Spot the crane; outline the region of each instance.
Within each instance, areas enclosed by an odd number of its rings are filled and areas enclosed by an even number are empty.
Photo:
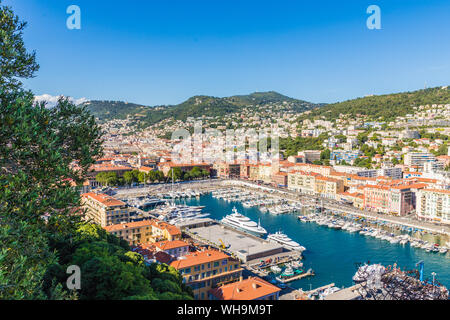
[[[226,249],[227,247],[227,245],[226,247],[224,243],[221,238],[220,240],[219,238],[219,242],[221,243],[220,247],[223,249]]]

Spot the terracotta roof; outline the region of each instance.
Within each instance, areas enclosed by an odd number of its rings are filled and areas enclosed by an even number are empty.
[[[163,241],[154,243],[155,246],[161,250],[163,250],[163,251],[172,249],[184,247],[189,246],[189,245],[187,242],[179,240],[175,240],[173,241]]]
[[[424,189],[421,191],[429,192],[433,192],[446,194],[450,194],[450,190],[436,189]]]
[[[221,300],[253,300],[264,297],[268,295],[275,294],[281,291],[281,289],[267,282],[260,278],[256,277],[250,277],[248,279],[233,283],[225,285],[221,287],[210,290],[210,293],[216,297]]]
[[[117,224],[106,226],[105,225],[104,229],[109,232],[119,231],[125,229],[139,228],[140,227],[150,226],[152,225],[152,221],[150,220],[142,220],[144,221],[139,221],[126,223],[122,224]]]
[[[98,194],[91,192],[90,193],[86,193],[82,195],[82,197],[87,198],[92,198],[92,199],[97,201],[108,207],[118,206],[122,206],[126,205],[125,203],[112,197],[105,194]]]
[[[175,261],[173,261],[170,265],[174,267],[179,270],[185,268],[206,263],[212,262],[216,261],[231,258],[223,252],[213,249],[209,249],[209,250],[193,252],[188,254],[182,259]]]
[[[160,229],[163,229],[167,230],[169,234],[173,236],[177,235],[181,235],[181,230],[175,226],[159,220],[152,220],[152,225]]]

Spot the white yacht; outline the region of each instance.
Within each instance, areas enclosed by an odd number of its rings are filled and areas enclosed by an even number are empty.
[[[260,226],[260,223],[256,223],[251,220],[247,217],[239,213],[234,206],[232,214],[226,216],[220,221],[225,225],[259,236],[267,235],[267,231],[264,228]]]
[[[210,214],[197,211],[188,211],[184,212],[178,212],[174,215],[171,216],[169,222],[170,224],[174,224],[182,222],[189,220],[205,218],[209,216],[210,216]]]
[[[281,232],[277,232],[274,234],[269,234],[267,239],[270,241],[278,243],[289,249],[297,251],[303,251],[307,249],[298,243],[294,241],[285,234]]]

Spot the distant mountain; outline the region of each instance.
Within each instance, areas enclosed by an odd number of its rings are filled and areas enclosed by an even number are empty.
[[[446,104],[450,103],[450,89],[446,86],[419,90],[411,92],[406,92],[382,95],[376,95],[364,97],[327,105],[320,108],[315,108],[309,113],[303,116],[302,119],[310,119],[324,117],[328,120],[337,119],[340,114],[346,114],[352,116],[359,114],[366,115],[373,120],[391,121],[400,116],[404,116],[408,114],[414,113],[414,107],[422,105],[442,104]]]
[[[101,121],[116,119],[124,119],[128,116],[138,118],[144,126],[152,125],[162,120],[172,117],[177,120],[185,121],[188,117],[220,117],[229,114],[238,112],[245,108],[259,108],[269,106],[275,104],[286,110],[301,112],[317,107],[321,105],[291,98],[275,92],[271,91],[269,92],[258,92],[247,95],[240,95],[221,98],[209,96],[195,96],[177,105],[149,107],[136,104],[116,101],[90,101],[85,104],[92,113]]]
[[[149,109],[149,107],[132,103],[125,102],[119,101],[105,101],[94,100],[83,103],[82,105],[87,106],[88,110],[97,118],[103,121],[115,119],[125,119],[128,115],[145,114]]]

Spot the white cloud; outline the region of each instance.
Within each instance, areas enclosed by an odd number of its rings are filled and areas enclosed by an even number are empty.
[[[35,102],[47,102],[46,107],[49,108],[53,108],[57,103],[60,96],[54,96],[47,94],[42,94],[44,95],[35,96]],[[84,97],[82,98],[78,98],[68,97],[70,101],[76,105],[82,104],[83,103],[88,101],[90,100]]]

